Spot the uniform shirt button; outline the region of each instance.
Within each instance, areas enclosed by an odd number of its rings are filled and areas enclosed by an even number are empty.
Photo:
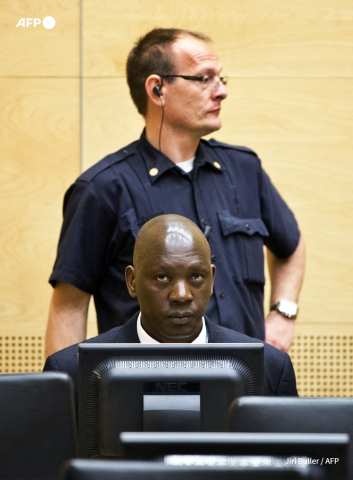
[[[156,168],[151,168],[149,172],[150,176],[156,176],[159,172],[160,171]]]
[[[203,224],[206,225],[208,224],[207,220],[202,220]]]
[[[251,228],[249,223],[246,223],[245,226],[247,230],[251,230],[249,229]]]
[[[221,297],[219,298],[224,298],[225,295],[224,292],[221,292],[219,296]]]
[[[130,151],[126,149],[124,150],[123,151],[124,154],[128,154],[129,152]]]
[[[211,256],[211,261],[214,262],[216,262],[216,256],[214,255]]]

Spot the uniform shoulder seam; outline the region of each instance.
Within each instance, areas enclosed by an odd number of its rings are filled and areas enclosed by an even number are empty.
[[[212,138],[213,139],[207,140],[207,144],[213,148],[224,148],[231,149],[251,154],[257,157],[258,157],[257,153],[253,150],[247,147],[243,146],[233,145],[222,142],[220,142]]]
[[[136,147],[137,141],[128,146],[121,149],[113,153],[108,155],[89,168],[78,177],[77,182],[90,183],[98,175],[104,171],[117,164],[125,160],[136,152]]]

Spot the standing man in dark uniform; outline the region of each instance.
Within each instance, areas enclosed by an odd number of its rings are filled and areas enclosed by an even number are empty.
[[[200,139],[206,135],[221,128],[219,116],[222,102],[226,97],[225,78],[221,76],[221,64],[207,37],[198,33],[174,29],[155,29],[140,39],[130,53],[127,64],[127,77],[132,98],[145,120],[146,128],[138,141],[105,158],[79,177],[66,194],[64,204],[64,220],[58,248],[58,254],[50,281],[54,287],[46,338],[47,355],[85,339],[89,297],[94,296],[100,334],[126,322],[138,309],[138,304],[129,297],[124,278],[125,267],[132,262],[133,247],[138,231],[147,220],[163,213],[174,213],[188,217],[202,229],[211,247],[212,261],[220,272],[206,313],[218,324],[267,341],[280,349],[288,350],[292,341],[297,302],[303,278],[305,258],[304,244],[294,217],[263,170],[256,154],[248,149]],[[263,244],[267,246],[271,283],[271,310],[264,323],[263,302],[264,270]]]

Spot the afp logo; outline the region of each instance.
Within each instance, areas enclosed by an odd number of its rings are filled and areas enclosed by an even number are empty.
[[[16,27],[36,27],[41,24],[42,24],[44,28],[49,29],[55,28],[54,27],[56,23],[55,19],[53,17],[47,16],[41,22],[41,19],[37,18],[21,18],[17,24]]]

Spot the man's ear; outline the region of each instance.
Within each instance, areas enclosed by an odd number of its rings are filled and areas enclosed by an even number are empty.
[[[213,293],[214,277],[215,279],[216,270],[216,266],[213,264],[211,264],[211,268],[213,277],[212,285],[211,294]]]
[[[136,293],[135,284],[135,270],[133,266],[130,265],[126,267],[125,274],[126,283],[128,291],[131,297],[135,298],[137,297]]]
[[[162,83],[163,85],[162,79],[159,75],[153,74],[148,77],[145,82],[145,87],[147,95],[150,101],[151,101],[156,105],[160,107],[164,102],[163,92],[162,87]]]

